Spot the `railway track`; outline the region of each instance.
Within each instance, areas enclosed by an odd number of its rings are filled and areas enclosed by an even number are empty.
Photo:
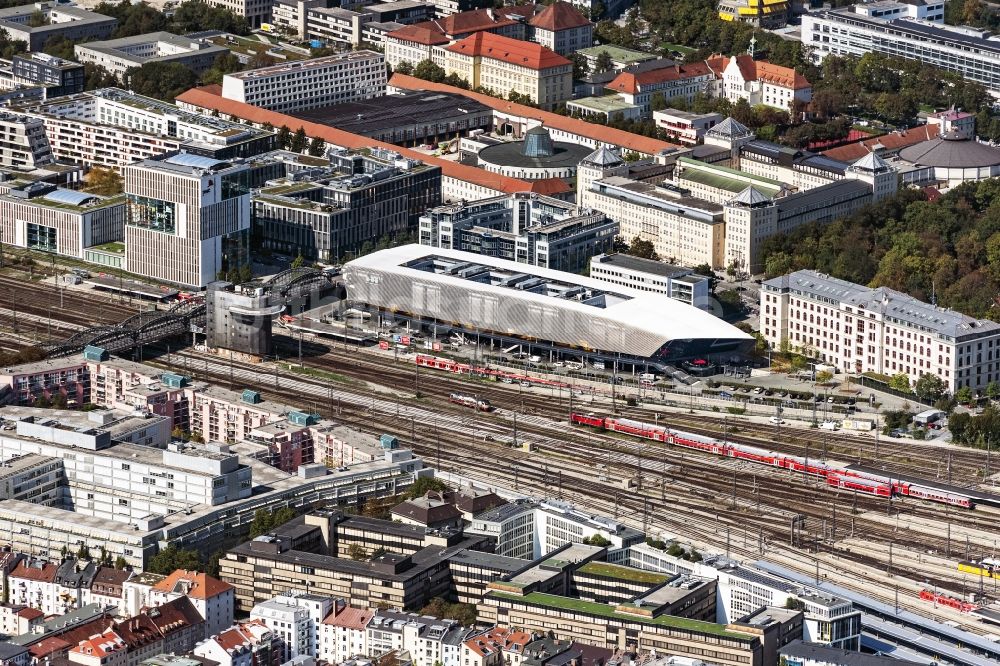
[[[927,548],[925,543],[899,535],[892,527],[864,518],[869,513],[884,511],[885,500],[833,494],[800,480],[758,475],[752,493],[737,485],[734,504],[730,489],[732,470],[725,459],[706,464],[667,449],[645,450],[636,443],[610,436],[568,431],[562,423],[546,428],[518,419],[518,441],[531,440],[538,448],[538,454],[528,454],[509,448],[513,436],[513,413],[501,408],[496,415],[482,415],[441,401],[415,398],[410,403],[342,382],[335,385],[297,376],[290,379],[280,372],[275,389],[252,370],[245,376],[254,378],[269,391],[294,404],[307,396],[316,409],[371,434],[387,431],[410,436],[412,447],[431,464],[441,455],[441,467],[494,486],[498,471],[526,489],[536,457],[544,457],[546,467],[543,487],[531,486],[545,495],[563,495],[586,507],[637,522],[636,516],[642,516],[650,529],[662,529],[701,546],[723,547],[725,532],[748,541],[756,527],[756,547],[730,547],[731,554],[754,558],[760,555],[759,543],[768,549],[787,540],[786,520],[793,512],[805,516],[804,534],[796,546],[816,558],[838,558],[853,571],[884,571],[885,564],[869,554],[838,548],[838,541],[847,538],[849,515],[853,515],[853,538],[876,543],[892,543],[904,550]],[[637,476],[647,479],[642,489],[625,491],[609,481],[581,478],[579,460],[588,458],[598,464],[604,455],[609,457],[608,478]],[[919,580],[956,593],[961,587],[955,575],[924,571]],[[225,382],[230,368],[225,364],[207,361],[201,366],[208,380]],[[826,505],[843,517],[839,528],[823,528],[822,522],[830,519]],[[890,507],[907,516],[910,502],[891,502]],[[797,567],[809,572],[814,560],[798,560]],[[324,397],[315,388],[327,389],[326,409],[320,408]],[[484,460],[491,461],[489,472],[479,473]],[[909,609],[928,614],[915,600]],[[381,376],[379,383],[390,384],[392,377]],[[691,468],[702,463],[700,476]],[[492,433],[490,443],[482,437],[488,431]]]

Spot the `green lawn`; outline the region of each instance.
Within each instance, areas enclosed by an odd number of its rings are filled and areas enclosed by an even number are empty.
[[[692,53],[697,49],[677,44],[666,42],[662,42],[659,46],[660,49],[668,49],[672,50],[677,51],[685,55]]]
[[[639,583],[660,584],[669,580],[671,576],[664,574],[602,562],[589,562],[578,570],[582,573]]]

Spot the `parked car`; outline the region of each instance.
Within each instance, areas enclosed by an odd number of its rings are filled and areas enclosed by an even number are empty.
[[[782,418],[775,416],[773,416],[769,418],[770,423],[779,425],[785,423]]]

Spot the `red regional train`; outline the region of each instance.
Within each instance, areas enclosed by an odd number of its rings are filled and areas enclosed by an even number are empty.
[[[415,361],[417,366],[431,368],[459,374],[485,376],[491,376],[501,379],[507,378],[516,382],[527,381],[534,385],[568,388],[570,385],[564,382],[537,376],[529,376],[499,369],[473,365],[469,363],[463,363],[451,359],[421,354],[417,354]]]
[[[817,460],[805,459],[743,444],[732,443],[705,436],[671,429],[665,426],[651,424],[625,418],[600,416],[573,412],[571,416],[571,423],[611,431],[722,456],[736,458],[759,464],[791,470],[825,479],[829,486],[880,497],[905,496],[972,509],[974,504],[968,497],[929,485],[899,480],[873,473],[837,468]]]

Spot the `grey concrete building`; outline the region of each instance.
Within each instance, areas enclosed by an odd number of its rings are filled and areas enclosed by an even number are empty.
[[[118,24],[115,18],[89,11],[81,7],[53,2],[37,2],[33,4],[28,4],[0,9],[0,28],[6,31],[12,40],[21,40],[27,43],[28,51],[40,51],[47,40],[53,37],[63,37],[72,41],[79,41],[87,39],[107,39]],[[33,28],[30,24],[37,11],[45,17],[45,24]]]
[[[229,49],[214,44],[208,40],[194,39],[160,31],[152,33],[103,41],[96,41],[76,45],[74,49],[77,59],[83,63],[93,63],[101,66],[118,77],[123,77],[128,69],[138,67],[151,62],[174,62],[185,65],[196,73],[200,73],[211,67],[218,56],[228,53]]]

